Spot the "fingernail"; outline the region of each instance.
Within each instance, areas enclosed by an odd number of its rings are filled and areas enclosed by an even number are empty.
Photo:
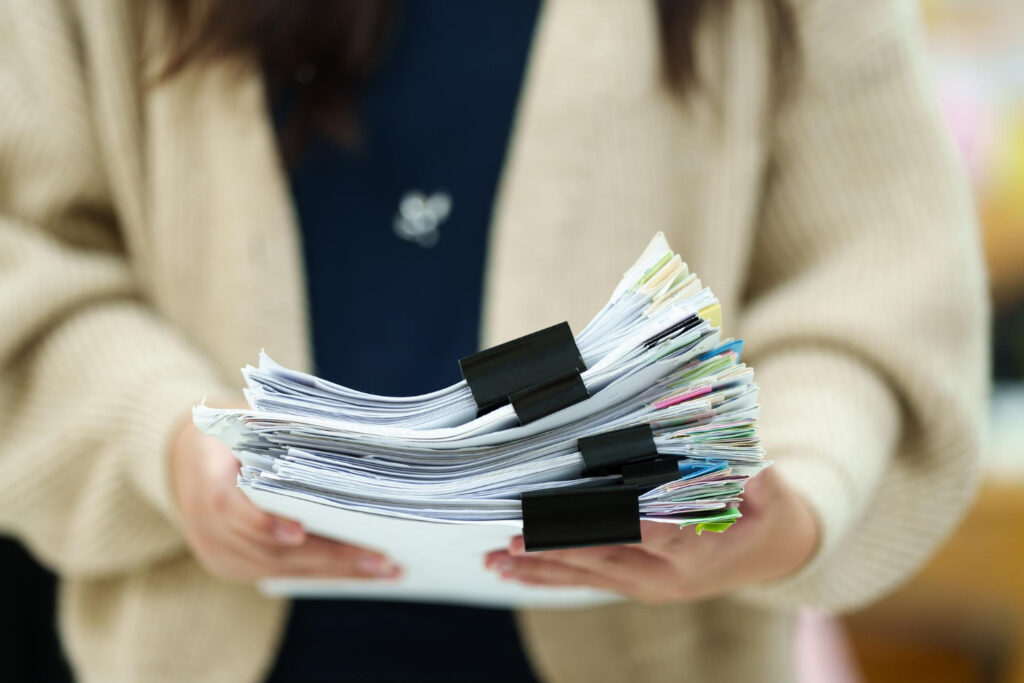
[[[508,557],[502,557],[495,561],[494,565],[497,570],[502,573],[507,573],[515,569],[516,564],[514,560]]]
[[[304,539],[305,535],[303,529],[296,524],[282,521],[275,521],[273,531],[275,536],[280,542],[292,545],[301,543]]]
[[[400,571],[399,567],[387,558],[378,556],[368,556],[357,559],[357,565],[361,571],[381,577],[388,577],[397,576]]]
[[[514,555],[522,555],[526,553],[523,537],[519,536],[512,539],[509,545],[508,552]]]

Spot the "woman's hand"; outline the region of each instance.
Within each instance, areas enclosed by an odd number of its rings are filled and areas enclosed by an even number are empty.
[[[283,576],[369,578],[396,578],[401,572],[387,557],[373,551],[307,534],[299,523],[265,513],[253,505],[235,483],[240,465],[229,449],[217,439],[206,435],[193,425],[190,417],[182,423],[173,441],[170,462],[174,495],[180,512],[186,541],[201,565],[213,575],[230,580],[250,582],[269,577]]]
[[[805,502],[790,489],[771,468],[762,472],[748,483],[742,506],[743,517],[725,532],[696,535],[692,527],[681,529],[677,525],[655,522],[642,522],[642,544],[547,551],[525,553],[522,536],[514,538],[508,549],[492,552],[486,558],[486,567],[499,571],[502,577],[532,585],[551,586],[586,586],[614,591],[648,603],[663,603],[694,600],[721,595],[751,584],[782,578],[801,568],[811,557],[818,543],[817,522]]]

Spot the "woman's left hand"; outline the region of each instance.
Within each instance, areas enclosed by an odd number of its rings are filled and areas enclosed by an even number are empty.
[[[677,525],[657,522],[641,522],[642,544],[607,546],[525,553],[522,536],[514,537],[507,549],[488,553],[485,566],[499,572],[503,578],[540,586],[584,586],[614,591],[644,602],[653,604],[694,600],[721,595],[751,584],[782,578],[802,568],[813,554],[819,537],[816,519],[804,501],[770,467],[749,481],[741,508],[743,517],[723,533],[706,532],[698,537],[692,526],[680,529]]]

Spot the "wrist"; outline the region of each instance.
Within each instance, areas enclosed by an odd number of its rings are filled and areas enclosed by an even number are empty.
[[[787,547],[784,554],[789,560],[788,565],[776,578],[784,578],[798,572],[805,567],[818,552],[821,538],[818,518],[809,504],[799,493],[782,482],[784,490],[785,509],[779,520],[781,527],[778,534]]]
[[[819,520],[812,507],[798,491],[787,483],[779,473],[770,468],[759,474],[750,481],[742,508],[745,517],[750,518],[760,529],[757,542],[759,560],[754,563],[757,569],[757,581],[774,581],[796,574],[809,563],[818,551],[821,537]]]
[[[199,433],[192,421],[191,411],[178,419],[171,437],[167,457],[167,462],[171,499],[178,515],[184,514],[186,505],[185,497],[188,490],[187,478],[190,471],[194,471],[194,463],[190,462],[197,449],[196,437]]]

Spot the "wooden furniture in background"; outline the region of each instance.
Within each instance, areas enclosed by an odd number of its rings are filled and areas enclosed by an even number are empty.
[[[874,606],[844,619],[853,653],[868,683],[923,681],[930,683],[1024,683],[1024,480],[987,481],[963,525],[921,573],[899,591]]]

